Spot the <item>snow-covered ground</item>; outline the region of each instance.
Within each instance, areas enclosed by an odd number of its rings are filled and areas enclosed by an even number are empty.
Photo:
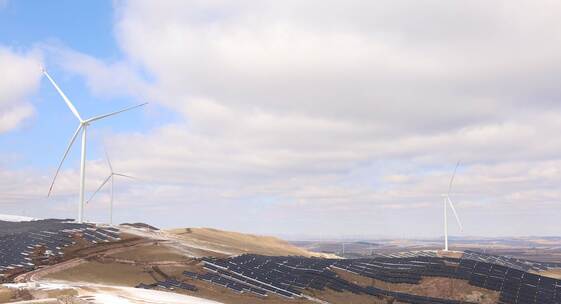
[[[0,214],[0,221],[19,222],[33,221],[37,219],[29,217],[13,215]]]
[[[209,300],[168,292],[132,288],[128,287],[111,287],[110,290],[102,289],[91,295],[95,299],[93,303],[106,304],[135,304],[139,303],[162,304],[220,304],[222,303]]]
[[[142,289],[127,287],[112,286],[96,284],[57,281],[49,282],[38,282],[11,284],[6,284],[0,285],[3,287],[29,290],[33,295],[33,291],[39,291],[72,289],[78,291],[78,297],[84,299],[93,304],[223,304],[223,303],[185,295],[169,292]]]

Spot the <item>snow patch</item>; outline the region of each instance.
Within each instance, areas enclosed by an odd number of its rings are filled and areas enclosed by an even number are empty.
[[[96,293],[92,295],[95,299],[95,304],[138,304],[142,303],[159,304],[223,304],[218,302],[175,293],[152,290],[139,289],[126,287],[113,287],[112,290],[96,290]]]
[[[29,217],[13,215],[0,214],[0,221],[17,222],[22,222],[33,221],[37,220],[37,219]]]
[[[61,281],[56,281],[52,282],[37,282],[4,284],[0,284],[0,286],[13,289],[25,290],[56,290],[73,289],[79,292],[79,298],[87,298],[89,303],[102,304],[225,304],[220,302],[169,292],[154,290],[141,289],[129,287],[124,287],[96,284],[67,282]]]
[[[66,284],[50,283],[27,282],[29,283],[11,283],[1,284],[0,286],[11,289],[23,289],[44,290],[59,290],[70,289],[74,288]]]

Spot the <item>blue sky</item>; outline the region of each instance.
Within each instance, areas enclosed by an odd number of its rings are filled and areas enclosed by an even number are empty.
[[[108,173],[102,152],[105,145],[117,169],[140,178],[136,181],[117,181],[116,219],[121,222],[142,221],[165,227],[203,226],[287,236],[316,235],[348,236],[439,237],[442,233],[442,205],[440,193],[446,190],[455,162],[463,160],[452,193],[465,228],[463,235],[560,235],[557,219],[561,211],[561,159],[559,79],[561,56],[560,5],[540,2],[473,1],[466,3],[430,1],[422,5],[405,1],[349,2],[295,1],[212,1],[0,1],[0,67],[9,76],[0,86],[0,202],[4,212],[42,217],[75,217],[76,211],[79,146],[75,146],[62,171],[52,198],[45,197],[53,172],[78,122],[36,66],[44,65],[85,118],[143,102],[150,105],[95,124],[89,133],[87,190],[90,194]],[[86,210],[88,220],[106,221],[108,194],[104,191]]]
[[[111,1],[86,1],[79,3],[72,1],[47,2],[43,1],[13,1],[0,11],[0,44],[9,46],[14,49],[25,51],[32,49],[38,45],[52,44],[87,53],[101,59],[111,61],[119,60],[122,56],[113,34],[112,22],[114,15]],[[65,148],[67,143],[78,124],[48,81],[42,81],[40,89],[30,98],[36,109],[36,114],[32,121],[0,138],[1,150],[3,154],[18,154],[17,162],[8,164],[12,167],[28,166],[52,170]],[[56,55],[45,52],[45,66],[74,103],[83,117],[89,117],[113,111],[130,105],[135,101],[128,98],[108,98],[90,95],[82,77],[64,72],[57,64]],[[135,111],[114,119],[101,122],[91,129],[92,147],[88,151],[92,157],[99,157],[102,150],[98,148],[103,132],[114,129],[120,132],[147,130],[151,124],[141,112]],[[79,152],[70,155],[69,164],[76,163],[79,158]]]
[[[119,59],[121,55],[113,35],[113,23],[114,15],[112,1],[83,1],[79,3],[67,0],[59,1],[41,1],[25,0],[23,1],[11,1],[1,10],[0,31],[2,43],[17,48],[27,49],[38,43],[52,41],[59,42],[74,49],[87,52],[92,55],[107,59]]]

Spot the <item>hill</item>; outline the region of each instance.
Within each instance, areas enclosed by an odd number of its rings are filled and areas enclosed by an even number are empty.
[[[201,248],[209,251],[228,256],[238,255],[248,253],[273,256],[292,256],[315,257],[336,257],[333,255],[327,255],[306,250],[298,247],[278,238],[267,236],[262,236],[226,231],[210,228],[183,228],[181,229],[174,229],[165,231],[184,244],[196,248]]]
[[[559,270],[557,264],[537,262],[470,251],[460,252],[415,251],[387,254],[375,254],[368,257],[348,259],[332,258],[297,247],[275,237],[253,235],[208,228],[188,228],[159,230],[143,225],[111,227],[89,224],[79,224],[58,220],[40,220],[29,222],[3,223],[4,233],[0,233],[0,253],[11,258],[5,260],[0,272],[6,281],[17,283],[0,285],[0,303],[33,300],[40,300],[44,303],[59,303],[58,299],[64,298],[67,303],[129,303],[133,304],[190,303],[236,304],[327,303],[358,303],[463,304],[468,303],[491,304],[517,304],[519,299],[545,300],[538,303],[559,303],[561,299],[561,280],[543,276],[543,269],[552,272]]]

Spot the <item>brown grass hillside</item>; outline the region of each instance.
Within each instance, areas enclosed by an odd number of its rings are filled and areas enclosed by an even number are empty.
[[[210,251],[214,251],[229,255],[237,255],[247,253],[266,255],[289,255],[311,257],[326,257],[325,254],[311,252],[293,245],[287,242],[277,238],[268,236],[260,236],[235,232],[224,231],[210,228],[184,228],[168,230],[166,232],[174,235],[184,243],[191,245],[195,247],[206,248]]]

